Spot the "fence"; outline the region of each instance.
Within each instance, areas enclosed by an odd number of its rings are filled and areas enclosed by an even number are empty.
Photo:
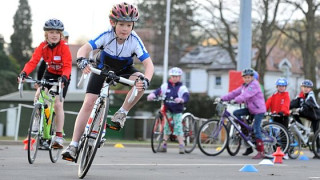
[[[18,104],[18,106],[16,107],[12,107],[4,109],[1,109],[0,112],[7,112],[7,125],[6,123],[7,129],[7,136],[9,133],[9,136],[13,135],[15,141],[18,141],[19,133],[19,129],[21,118],[21,111],[22,107],[27,108],[33,109],[34,107],[35,106],[24,104]],[[147,139],[148,127],[147,122],[156,118],[153,116],[127,116],[127,119],[139,120],[143,120],[142,128],[143,132],[142,135],[142,139],[145,140]],[[202,118],[194,117],[198,122],[199,120],[198,126],[199,126],[205,121],[207,121],[207,119]],[[65,114],[78,115],[78,112],[70,111],[65,111],[64,110]],[[114,115],[109,115],[106,117],[110,118]],[[14,119],[16,121],[11,121]],[[1,125],[0,127],[0,132],[1,130]]]

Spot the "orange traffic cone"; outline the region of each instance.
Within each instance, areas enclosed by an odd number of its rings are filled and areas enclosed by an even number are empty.
[[[24,145],[25,143],[24,150],[28,150],[28,138],[24,139],[26,140],[23,140]],[[33,150],[33,144],[35,143],[35,139],[32,138],[31,143],[31,150]]]
[[[276,163],[282,163],[282,161],[284,154],[281,150],[280,147],[277,147],[277,148],[276,152],[272,154],[274,157],[274,158],[273,162]]]

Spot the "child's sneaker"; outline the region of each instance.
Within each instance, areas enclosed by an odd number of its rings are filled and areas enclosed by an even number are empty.
[[[126,120],[126,113],[123,112],[119,110],[120,111],[117,111],[114,115],[111,120],[116,126],[123,128],[124,125]]]
[[[62,159],[70,161],[75,161],[77,154],[77,147],[73,146],[74,145],[70,145],[63,151],[62,152]]]
[[[157,152],[167,152],[167,144],[163,144],[158,150]]]
[[[184,154],[185,152],[185,150],[184,145],[180,144],[179,147],[179,154]]]
[[[55,149],[62,149],[63,148],[63,144],[64,140],[62,137],[55,136],[53,140],[52,148]]]

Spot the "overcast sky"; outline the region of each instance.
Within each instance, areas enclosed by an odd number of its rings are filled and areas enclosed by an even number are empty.
[[[65,29],[70,35],[70,43],[73,43],[80,39],[90,39],[94,37],[105,30],[109,26],[108,14],[113,4],[123,2],[123,0],[28,0],[32,15],[32,21],[33,47],[34,47],[44,40],[43,26],[46,20],[52,18],[56,18],[60,20],[64,23]],[[0,25],[1,23],[0,34],[4,35],[5,42],[10,43],[10,37],[13,33],[13,17],[18,8],[19,0],[6,0],[8,1],[0,0]],[[132,4],[135,0],[125,0],[125,1]]]

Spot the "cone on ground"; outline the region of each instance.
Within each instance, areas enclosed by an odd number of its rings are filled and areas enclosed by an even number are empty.
[[[272,166],[275,164],[269,159],[264,159],[258,164],[261,165],[267,165]]]
[[[274,157],[274,158],[273,162],[276,163],[282,163],[283,158],[284,154],[281,150],[280,147],[277,147],[277,148],[276,152],[272,154]]]
[[[252,165],[245,165],[238,171],[243,172],[258,172],[258,170]]]
[[[23,140],[24,145],[25,143],[24,150],[28,150],[28,138],[27,138]],[[31,146],[30,150],[33,150],[33,144],[35,143],[35,139],[32,138],[31,142]]]
[[[122,144],[118,143],[113,146],[116,148],[124,148],[124,146]]]
[[[309,158],[305,155],[301,155],[303,156],[300,156],[299,160],[309,160]]]

